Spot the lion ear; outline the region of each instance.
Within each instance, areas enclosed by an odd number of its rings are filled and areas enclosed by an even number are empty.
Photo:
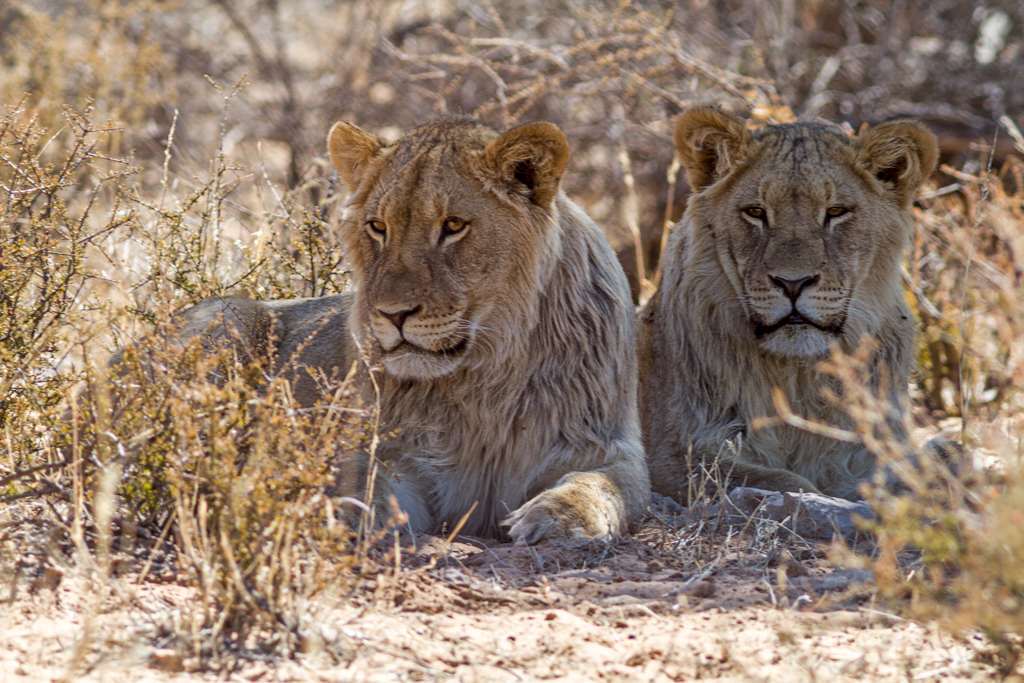
[[[907,208],[915,196],[919,186],[934,170],[938,155],[937,137],[922,125],[911,121],[895,121],[881,124],[858,135],[856,141],[859,163],[874,177],[893,190],[900,205]]]
[[[489,144],[484,153],[485,163],[507,184],[526,188],[533,203],[544,208],[549,207],[558,191],[560,182],[569,161],[569,147],[565,135],[555,124],[544,122],[536,122],[514,128],[500,135]]]
[[[355,191],[370,161],[377,157],[388,143],[383,139],[356,126],[345,122],[337,122],[330,130],[327,141],[327,147],[333,163],[335,167],[350,191]]]
[[[699,106],[689,108],[680,115],[676,125],[674,138],[676,149],[682,164],[687,170],[687,179],[693,191],[698,192],[725,176],[745,154],[752,137],[742,121],[711,107]]]

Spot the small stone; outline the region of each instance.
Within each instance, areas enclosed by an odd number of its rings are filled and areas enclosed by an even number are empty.
[[[701,579],[696,581],[690,582],[684,585],[682,592],[689,596],[702,598],[714,596],[715,587],[713,582]]]
[[[786,557],[785,569],[786,575],[790,578],[801,577],[809,575],[809,570],[802,564],[790,557]]]
[[[794,494],[768,491],[741,486],[729,492],[725,519],[728,524],[745,524],[751,516],[783,523],[800,536],[816,540],[830,540],[836,535],[852,539],[863,532],[857,526],[857,519],[875,520],[875,514],[867,504],[813,493]],[[718,514],[719,504],[708,507],[708,515]]]
[[[184,659],[180,653],[175,650],[167,648],[155,649],[150,655],[150,667],[169,672],[181,672],[185,670]]]
[[[63,577],[63,571],[55,567],[48,567],[41,576],[33,580],[30,585],[32,589],[36,591],[44,589],[51,590],[55,590],[61,582]]]

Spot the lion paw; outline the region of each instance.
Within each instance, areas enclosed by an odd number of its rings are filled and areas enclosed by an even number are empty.
[[[510,514],[502,524],[510,527],[509,534],[518,546],[529,545],[548,540],[610,540],[618,535],[622,514],[615,502],[602,495],[596,495],[592,487],[566,484],[542,492]]]

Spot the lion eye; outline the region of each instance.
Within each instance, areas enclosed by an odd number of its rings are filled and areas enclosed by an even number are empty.
[[[442,231],[444,235],[455,235],[465,230],[469,223],[455,216],[451,216],[446,218],[442,226]]]
[[[827,215],[831,218],[835,218],[844,215],[849,212],[848,208],[840,206],[831,206],[826,211]]]
[[[386,236],[386,227],[383,222],[376,220],[371,220],[366,222],[366,226],[372,234],[382,237]]]
[[[751,206],[743,209],[743,212],[747,215],[753,218],[759,219],[763,219],[766,214],[765,208],[758,206]]]

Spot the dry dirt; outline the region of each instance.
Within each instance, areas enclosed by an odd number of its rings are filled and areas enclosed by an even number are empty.
[[[876,603],[870,572],[833,566],[819,548],[737,537],[674,536],[652,525],[632,539],[612,546],[548,545],[526,548],[461,537],[450,545],[429,535],[403,539],[402,571],[367,575],[353,594],[322,611],[303,654],[289,661],[271,657],[254,648],[216,670],[200,669],[191,656],[167,648],[166,627],[196,595],[193,589],[172,582],[134,584],[138,574],[124,574],[102,598],[75,569],[23,579],[18,592],[0,607],[0,682],[68,680],[102,681],[236,680],[241,681],[384,681],[407,680],[504,681],[560,680],[565,681],[966,681],[995,680],[994,670],[983,662],[981,637],[961,639],[889,614]]]

